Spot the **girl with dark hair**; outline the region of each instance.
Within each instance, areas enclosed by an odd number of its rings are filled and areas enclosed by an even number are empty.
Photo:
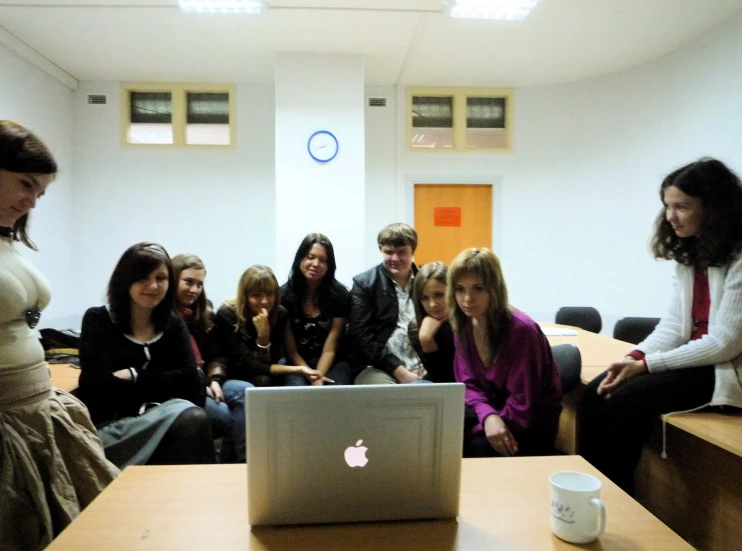
[[[466,384],[465,404],[476,414],[478,423],[465,437],[464,449],[467,456],[547,455],[552,452],[561,411],[561,383],[548,341],[538,325],[528,316],[509,307],[507,290],[498,259],[489,249],[471,248],[461,252],[453,262],[448,272],[447,293],[449,316],[455,335],[454,371],[457,381]]]
[[[88,309],[83,318],[80,348],[80,395],[89,408],[109,459],[119,467],[142,464],[214,463],[214,448],[209,418],[201,408],[204,404],[204,383],[199,374],[187,329],[181,317],[172,311],[176,288],[172,263],[165,249],[157,243],[139,243],[127,249],[116,266],[108,284],[108,305]]]
[[[352,384],[352,374],[350,365],[338,357],[338,351],[349,313],[350,297],[348,290],[335,279],[336,264],[333,246],[327,237],[319,233],[311,233],[305,237],[297,250],[287,283],[281,287],[281,302],[288,312],[290,329],[288,337],[290,342],[287,358],[290,363],[314,368],[337,384]],[[324,384],[323,379],[309,380],[301,374],[290,374],[285,376],[285,384],[291,386],[314,385],[319,386]]]
[[[584,393],[580,448],[581,454],[627,492],[632,493],[634,472],[653,420],[660,414],[699,409],[708,405],[742,407],[742,227],[742,185],[738,176],[718,160],[705,158],[673,171],[662,182],[659,193],[663,206],[657,218],[652,247],[655,258],[675,261],[675,276],[673,296],[669,310],[651,334],[623,359],[611,365],[606,372],[589,383]]]
[[[433,262],[421,266],[413,282],[413,302],[415,313],[415,319],[411,320],[408,326],[408,335],[410,342],[420,358],[427,372],[427,378],[434,382],[454,382],[453,363],[455,350],[453,335],[446,308],[446,282],[448,267],[442,262]]]
[[[11,121],[0,121],[0,496],[0,550],[33,551],[44,549],[100,492],[118,474],[118,469],[105,458],[103,448],[85,406],[71,395],[53,388],[43,350],[35,330],[42,310],[49,304],[51,297],[49,283],[15,248],[16,241],[36,251],[28,233],[29,214],[52,181],[57,171],[56,162],[43,142],[27,129]]]
[[[281,386],[282,376],[293,373],[305,377],[311,381],[324,378],[320,372],[305,366],[286,365],[279,363],[287,346],[288,316],[286,310],[281,305],[278,283],[271,269],[263,265],[253,265],[244,272],[239,281],[235,298],[227,301],[217,311],[213,332],[214,353],[223,360],[209,367],[209,377],[222,385],[225,400],[231,411],[235,412],[233,430],[236,462],[244,462],[246,457],[244,406],[244,386]]]
[[[206,296],[205,286],[206,270],[204,263],[198,256],[191,254],[181,254],[173,257],[174,278],[177,283],[177,289],[175,297],[175,310],[185,321],[198,367],[207,373],[225,369],[225,358],[215,357],[210,332],[214,325],[214,312]],[[215,438],[223,438],[220,455],[220,463],[226,463],[234,461],[234,440],[244,440],[246,434],[238,428],[244,425],[239,418],[244,415],[244,411],[229,410],[218,376],[214,378],[209,377],[206,381],[206,400],[204,408],[212,423],[212,431]],[[252,385],[235,381],[231,392],[244,392],[244,389]]]

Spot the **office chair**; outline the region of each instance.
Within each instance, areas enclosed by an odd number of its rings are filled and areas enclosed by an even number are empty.
[[[573,344],[559,344],[551,347],[553,357],[557,366],[562,384],[562,390],[563,394],[569,393],[580,383],[582,362],[579,348]]]
[[[555,323],[560,324],[574,326],[595,333],[600,333],[602,326],[602,319],[597,309],[590,307],[562,307],[556,312]]]
[[[634,344],[638,344],[648,337],[652,333],[659,322],[661,318],[639,317],[624,317],[616,322],[613,332],[613,338],[617,340],[623,341]]]

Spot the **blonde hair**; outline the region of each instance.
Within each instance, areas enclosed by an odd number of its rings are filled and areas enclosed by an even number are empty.
[[[490,295],[490,304],[486,314],[487,328],[487,343],[494,358],[502,344],[512,316],[509,306],[507,289],[502,272],[499,260],[491,250],[484,248],[468,248],[460,253],[453,261],[448,271],[447,284],[447,301],[448,317],[454,332],[458,335],[460,339],[465,340],[464,330],[470,322],[468,318],[458,305],[455,290],[456,283],[462,276],[473,275],[481,278],[484,287]]]
[[[235,298],[224,301],[227,305],[235,309],[237,320],[234,332],[245,331],[252,319],[253,315],[250,309],[248,297],[250,293],[255,292],[263,293],[274,296],[274,305],[269,314],[270,329],[274,329],[280,306],[280,289],[276,278],[272,270],[268,266],[256,264],[248,268],[242,275],[239,281]]]

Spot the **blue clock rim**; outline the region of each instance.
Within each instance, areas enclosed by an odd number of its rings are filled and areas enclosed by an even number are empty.
[[[333,133],[327,130],[318,130],[312,134],[309,138],[307,142],[307,150],[311,158],[320,163],[326,163],[332,161],[337,155],[339,151],[339,143],[337,139]],[[310,145],[313,138],[321,134],[325,134],[330,136],[334,140],[335,144],[335,150],[334,154],[330,157],[326,159],[321,159],[317,157],[312,153]]]

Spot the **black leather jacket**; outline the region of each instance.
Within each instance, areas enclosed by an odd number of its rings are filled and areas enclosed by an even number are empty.
[[[383,263],[354,277],[351,293],[351,308],[349,322],[349,334],[352,345],[350,360],[356,373],[367,366],[371,366],[390,374],[399,366],[404,364],[400,359],[386,350],[386,344],[396,327],[399,312],[397,297],[393,281],[384,268]],[[417,274],[417,267],[413,264],[413,274]]]

